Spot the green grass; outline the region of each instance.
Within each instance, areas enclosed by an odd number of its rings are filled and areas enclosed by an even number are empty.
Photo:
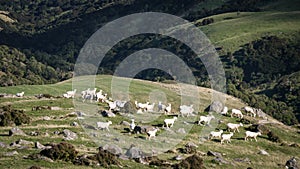
[[[12,94],[21,90],[27,91],[24,98],[0,98],[0,104],[5,105],[9,103],[16,109],[24,109],[28,115],[33,119],[30,125],[23,125],[19,127],[27,134],[33,131],[38,131],[42,133],[41,136],[6,136],[10,127],[0,127],[0,141],[9,144],[16,141],[20,138],[31,141],[38,141],[44,144],[53,142],[58,143],[64,140],[61,135],[54,135],[53,132],[59,130],[68,129],[78,134],[79,138],[69,142],[75,145],[80,155],[87,152],[90,154],[96,152],[97,145],[90,138],[82,128],[70,126],[70,122],[79,121],[74,117],[60,118],[75,110],[70,110],[73,106],[72,99],[65,99],[61,98],[49,100],[39,100],[32,96],[37,92],[42,91],[55,95],[59,95],[72,88],[71,80],[57,84],[41,86],[25,86],[1,88],[1,91]],[[283,164],[292,156],[300,156],[299,148],[287,146],[282,146],[278,143],[274,143],[268,140],[266,135],[258,138],[258,142],[250,141],[246,142],[243,140],[244,136],[245,128],[241,126],[240,133],[235,133],[231,144],[227,144],[221,145],[219,140],[206,141],[202,144],[199,144],[199,135],[204,126],[192,125],[188,135],[175,146],[175,148],[182,148],[186,142],[192,141],[198,145],[197,150],[205,153],[209,150],[225,153],[224,158],[235,165],[219,165],[212,163],[213,157],[207,156],[203,156],[205,166],[209,168],[246,168],[250,166],[254,168],[276,168],[278,164]],[[15,149],[6,149],[0,148],[0,161],[1,167],[8,168],[27,168],[32,165],[41,166],[45,168],[90,168],[82,166],[75,166],[70,163],[60,161],[53,163],[23,159],[27,154],[40,152],[33,148],[26,150],[22,150],[16,149],[20,154],[13,157],[5,157],[1,156],[5,152],[13,151]],[[173,104],[174,111],[179,111],[175,108],[180,105],[180,99],[178,93],[173,90],[170,86],[156,83],[138,80],[133,80],[130,85],[130,96],[132,100],[147,101],[153,91],[159,91],[165,93],[167,100]],[[268,125],[286,144],[296,143],[300,144],[299,136],[294,129],[287,127],[282,127],[279,125]],[[97,76],[96,81],[96,86],[102,89],[110,94],[111,76]],[[131,118],[118,115],[114,118],[102,118],[105,120],[111,120],[113,123],[111,127],[118,132],[124,132],[124,126],[119,125],[120,121],[127,120],[128,122]],[[200,88],[201,111],[209,105],[211,90]],[[230,108],[241,108],[244,104],[237,99],[227,96],[226,104]],[[64,109],[57,111],[47,110],[31,111],[32,106],[45,106],[47,105],[62,107]],[[122,161],[121,162],[125,168],[148,168],[150,167],[131,161]],[[227,122],[239,123],[239,119],[227,117],[222,117],[223,123],[218,125],[216,129],[221,129],[225,130]],[[141,125],[153,125],[162,124],[167,115],[158,115],[155,120],[144,123]],[[193,122],[197,121],[198,117],[192,118],[193,117],[185,118],[180,117],[173,127],[175,131],[183,121]],[[173,163],[177,163],[177,161],[171,160],[176,154],[168,153],[159,154],[159,158],[167,160]],[[246,158],[247,156],[252,161],[251,164],[234,162],[233,158]],[[144,134],[136,135],[128,135],[126,132],[122,135],[136,139],[146,138]],[[269,156],[261,156],[256,153],[261,149],[266,149],[271,155]],[[41,120],[43,116],[57,117],[48,121]],[[98,108],[103,110],[107,105],[99,103]],[[163,136],[164,130],[158,131],[158,136]],[[200,111],[199,115],[203,115],[208,114]],[[98,120],[94,117],[90,119],[95,122]],[[258,119],[249,118],[253,121],[257,121]],[[50,136],[45,136],[46,131]],[[183,154],[186,158],[189,155]],[[181,138],[171,138],[175,140]]]
[[[275,35],[281,37],[285,37],[289,39],[293,39],[300,30],[300,18],[299,11],[285,12],[273,12],[270,11],[266,12],[242,12],[238,16],[237,13],[228,13],[212,16],[209,17],[214,19],[215,23],[208,25],[199,27],[208,37],[215,46],[222,46],[224,53],[228,51],[233,52],[237,50],[241,46],[249,42],[259,39],[260,37],[267,36]],[[203,20],[201,19],[196,22],[200,22]]]

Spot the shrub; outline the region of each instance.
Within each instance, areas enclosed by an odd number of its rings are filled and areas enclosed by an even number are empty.
[[[99,151],[96,155],[89,157],[88,158],[94,161],[98,161],[100,165],[101,166],[106,167],[106,168],[110,166],[111,165],[120,165],[120,163],[117,158],[114,154],[106,150],[103,150],[101,146],[99,149]]]
[[[277,136],[274,132],[270,131],[270,133],[269,131],[267,135],[269,140],[273,142],[276,142],[280,143],[281,142],[281,138],[280,140],[279,136]]]
[[[13,108],[9,105],[10,106],[5,106],[1,108],[0,109],[0,126],[10,126],[15,124],[16,125],[28,124],[30,123],[30,119],[25,113],[23,110],[19,110],[11,109]]]
[[[53,160],[73,161],[74,161],[77,156],[78,152],[76,151],[74,146],[71,144],[66,142],[62,142],[62,143],[52,145],[52,148],[48,149],[45,149],[40,152],[41,155],[51,158]]]
[[[193,155],[188,157],[178,164],[177,164],[172,168],[179,169],[183,168],[186,169],[201,169],[206,168],[203,165],[203,159],[199,156],[201,155],[195,154]]]

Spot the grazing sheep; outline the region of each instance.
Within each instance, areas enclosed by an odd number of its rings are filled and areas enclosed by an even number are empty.
[[[255,113],[253,108],[247,106],[242,109],[245,110],[248,116],[248,114],[249,112],[251,117],[253,117],[251,116],[256,117],[256,113]]]
[[[171,112],[171,104],[169,102],[168,106],[164,109],[165,114],[170,114]]]
[[[107,103],[109,107],[109,111],[114,110],[116,110],[117,107],[116,102],[108,101],[110,100],[105,100],[106,104]]]
[[[206,116],[200,116],[200,121],[199,119],[198,125],[203,125],[200,123],[204,122],[203,127],[206,123],[207,124],[209,125],[211,120],[216,118],[212,115],[208,115]]]
[[[75,89],[72,91],[67,91],[66,94],[73,98],[74,98],[77,90]]]
[[[158,106],[158,110],[159,112],[165,110],[166,106],[164,105],[159,101]]]
[[[138,103],[136,100],[135,103],[137,109],[141,108],[142,109],[146,109],[149,104],[149,102],[143,103]]]
[[[182,116],[186,115],[187,117],[193,113],[194,112],[193,105],[188,106],[184,105],[183,105],[181,106],[180,107],[180,113]]]
[[[233,134],[231,131],[230,134],[223,134],[221,137],[221,143],[222,145],[225,140],[227,143],[231,143],[231,138],[233,135]]]
[[[24,92],[23,91],[20,93],[16,93],[16,96],[19,97],[23,97],[24,96]]]
[[[147,104],[146,110],[150,112],[153,112],[154,110],[155,103],[153,103],[148,105]]]
[[[232,111],[231,116],[232,117],[234,116],[232,115],[239,117],[237,118],[241,118],[242,120],[243,116],[243,115],[241,111],[237,109],[232,109],[231,113]]]
[[[222,139],[221,138],[221,136],[223,132],[223,130],[221,130],[217,132],[216,131],[212,131],[210,132],[209,139],[218,138]]]
[[[221,113],[223,115],[227,115],[228,111],[228,107],[224,106],[224,107]]]
[[[234,133],[235,131],[239,132],[239,129],[237,129],[241,126],[243,126],[243,125],[241,122],[240,124],[228,123],[227,125],[227,129],[228,131],[233,130]]]
[[[247,131],[245,132],[246,136],[245,137],[245,141],[247,141],[249,137],[252,138],[254,138],[256,142],[257,142],[257,141],[256,137],[259,136],[261,136],[261,132],[255,132]]]
[[[99,91],[97,94],[96,92],[96,97],[98,102],[101,102],[99,101],[104,102],[107,100],[107,94],[104,94],[103,96],[102,92],[100,93]]]
[[[108,132],[109,130],[109,128],[108,128],[111,123],[112,125],[112,122],[110,121],[106,122],[97,122],[96,125],[97,123],[97,128],[100,129],[107,129]]]
[[[135,126],[136,126],[134,122],[136,120],[132,119],[131,118],[130,130],[134,130]]]
[[[64,95],[63,93],[63,97],[66,98],[71,98],[71,96],[65,93]]]
[[[122,108],[124,107],[127,102],[127,101],[116,100],[115,102],[116,102],[117,107]]]
[[[165,124],[168,129],[170,124],[170,127],[173,127],[174,122],[177,120],[177,117],[173,117],[172,119],[165,119],[164,122],[164,126]]]
[[[151,137],[156,137],[156,134],[158,130],[159,132],[159,128],[155,128],[154,130],[151,130],[147,132],[148,138],[150,141]]]
[[[137,114],[143,114],[143,110],[142,109],[138,109],[137,112]]]

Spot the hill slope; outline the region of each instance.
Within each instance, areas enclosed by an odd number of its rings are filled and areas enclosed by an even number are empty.
[[[216,128],[226,130],[226,123],[231,122],[236,123],[243,122],[245,126],[240,128],[240,132],[233,135],[232,143],[221,145],[218,139],[201,142],[199,142],[199,135],[204,127],[192,123],[199,118],[199,114],[203,115],[208,113],[202,112],[210,103],[211,89],[203,88],[199,88],[200,96],[200,113],[195,117],[190,117],[186,118],[180,117],[171,130],[175,131],[176,126],[182,123],[184,125],[193,125],[187,136],[174,148],[183,148],[187,142],[192,142],[199,146],[195,150],[206,154],[208,150],[223,153],[223,158],[230,163],[219,165],[213,162],[213,156],[201,156],[204,160],[204,165],[208,168],[244,168],[248,167],[257,168],[270,168],[282,167],[291,156],[299,157],[299,135],[296,128],[288,127],[269,117],[269,122],[262,119],[245,116],[245,120],[240,121],[239,119],[226,116],[222,116],[222,121]],[[0,99],[1,106],[10,104],[15,109],[23,109],[31,119],[30,125],[24,125],[18,126],[29,136],[5,136],[11,127],[0,127],[1,136],[0,141],[9,144],[21,138],[30,141],[38,141],[43,144],[52,143],[58,143],[63,140],[63,136],[54,134],[54,131],[61,131],[64,129],[69,129],[79,135],[78,139],[73,140],[67,142],[74,144],[80,155],[83,154],[92,154],[96,152],[97,146],[80,126],[69,125],[75,121],[79,122],[76,117],[66,115],[73,111],[72,99],[57,98],[45,99],[47,98],[37,99],[32,95],[42,93],[47,93],[55,96],[59,96],[66,91],[71,89],[72,84],[70,80],[60,83],[51,85],[33,86],[26,86],[0,87],[1,92],[13,94],[24,90],[26,95],[22,98],[9,97]],[[19,149],[11,147],[9,148],[0,147],[1,153],[1,166],[12,168],[27,168],[33,165],[49,168],[90,168],[82,166],[76,166],[69,162],[64,162],[60,161],[53,163],[41,160],[35,161],[22,158],[32,153],[37,153],[40,151],[30,145],[29,148]],[[138,80],[133,80],[130,86],[130,96],[134,99],[143,102],[148,101],[152,93],[164,93],[168,101],[172,103],[174,114],[178,113],[177,109],[180,104],[180,96],[177,92],[178,86],[175,84],[167,84]],[[243,139],[245,135],[244,132],[253,124],[258,124],[259,122],[265,126],[281,139],[283,144],[270,141],[265,133],[258,137],[258,142],[251,141],[245,142]],[[123,133],[124,137],[130,137],[136,140],[145,140],[146,134],[131,135],[125,130],[126,126],[121,125],[120,122],[124,120],[129,121],[132,116],[117,115],[116,117],[105,117],[104,119],[113,121],[110,128],[115,130],[116,132]],[[96,86],[106,92],[110,95],[111,76],[98,76],[96,80]],[[186,157],[192,155],[175,151],[167,153],[159,154],[158,157],[171,163],[178,163],[173,157],[180,155]],[[226,105],[230,108],[240,108],[245,105],[240,100],[226,95]],[[133,161],[121,160],[121,163],[124,168],[150,168],[150,166],[137,163]],[[161,114],[157,119],[147,123],[140,121],[136,122],[142,125],[160,125],[166,116]],[[37,106],[41,106],[60,107],[60,110],[31,110]],[[19,154],[12,157],[6,157],[4,153],[16,150]],[[161,126],[157,137],[149,141],[153,142],[166,132]],[[99,103],[97,108],[101,110],[107,108],[107,104]],[[271,155],[267,156],[257,154],[261,150],[265,150]],[[30,136],[29,133],[37,130],[41,134],[38,136]],[[237,158],[243,159],[247,158],[252,162],[238,162]],[[49,120],[43,120],[45,116],[50,116]],[[96,117],[102,116],[97,114],[95,109]],[[132,112],[135,117],[140,116]],[[80,99],[80,95],[75,98]],[[181,119],[186,119],[185,123]],[[112,166],[114,169],[118,166]],[[151,113],[145,113],[151,115]]]

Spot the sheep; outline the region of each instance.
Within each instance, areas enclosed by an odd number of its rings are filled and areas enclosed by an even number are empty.
[[[164,109],[165,114],[167,114],[171,113],[171,104],[169,102],[168,106]]]
[[[151,103],[153,104],[150,104],[146,106],[146,110],[150,112],[153,112],[154,110],[155,103]]]
[[[220,138],[221,140],[221,136],[223,132],[223,130],[221,130],[217,132],[215,131],[211,131],[208,138],[211,139],[216,138]]]
[[[124,107],[127,102],[127,101],[116,100],[115,102],[116,102],[117,107],[122,108]]]
[[[156,137],[156,134],[158,130],[159,132],[159,128],[155,128],[154,130],[151,130],[147,132],[148,138],[150,141],[151,137]]]
[[[159,112],[165,110],[166,106],[164,105],[159,101],[158,106],[158,110]]]
[[[233,134],[231,131],[230,134],[222,134],[221,139],[221,143],[222,145],[225,140],[227,143],[231,143],[231,138],[233,135]]]
[[[246,106],[242,109],[245,110],[247,114],[250,113],[251,118],[253,115],[254,119],[256,116],[256,112],[255,114],[254,109],[248,106]]]
[[[66,94],[73,98],[74,98],[77,90],[75,89],[72,91],[67,91]]]
[[[211,120],[216,118],[212,115],[207,115],[209,116],[200,116],[200,121],[199,119],[198,125],[203,125],[200,123],[204,122],[204,126],[203,124],[204,127],[205,123],[209,125]]]
[[[65,93],[64,95],[63,93],[63,97],[66,98],[71,98],[71,96]]]
[[[228,109],[228,107],[224,106],[224,107],[221,113],[223,115],[227,115]]]
[[[183,117],[185,114],[187,117],[193,113],[194,109],[193,110],[193,105],[188,106],[184,105],[180,106],[180,113]]]
[[[24,91],[20,92],[22,93],[16,93],[16,96],[19,97],[23,97],[24,95]]]
[[[143,114],[143,113],[142,109],[138,109],[137,112],[137,114]]]
[[[130,130],[134,130],[135,126],[136,126],[134,122],[136,120],[132,119],[131,118]]]
[[[177,119],[177,117],[173,117],[172,119],[165,119],[164,122],[164,126],[165,124],[168,129],[170,124],[170,127],[173,127],[174,123]]]
[[[227,125],[227,129],[228,131],[233,130],[234,133],[235,131],[239,132],[239,129],[237,129],[241,126],[243,126],[243,125],[241,122],[240,124],[228,123]]]
[[[248,137],[253,138],[254,138],[256,142],[257,142],[257,141],[256,137],[259,136],[261,136],[261,132],[256,132],[246,131],[245,134],[246,134],[245,139],[246,142],[248,139]]]
[[[241,111],[237,109],[232,109],[231,113],[232,111],[231,116],[232,118],[233,116],[234,115],[242,119],[243,117],[243,115]]]
[[[107,100],[104,101],[109,105],[109,111],[114,110],[116,110],[117,106],[115,100],[114,102]]]
[[[100,129],[107,129],[108,132],[109,130],[109,128],[108,128],[111,123],[112,125],[112,122],[110,121],[106,122],[97,122],[96,125],[97,123],[97,128]]]
[[[105,102],[107,99],[107,94],[104,94],[103,96],[102,92],[98,92],[97,94],[96,92],[97,101],[99,102],[102,101],[100,102]]]

